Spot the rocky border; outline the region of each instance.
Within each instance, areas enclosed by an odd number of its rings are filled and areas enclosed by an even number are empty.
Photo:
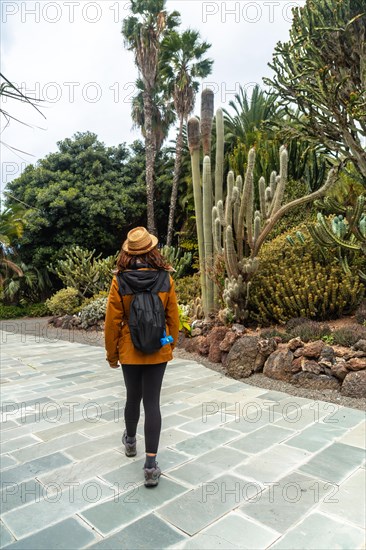
[[[320,340],[305,343],[299,338],[295,338],[283,344],[280,337],[268,338],[262,338],[257,334],[249,334],[243,325],[235,324],[231,327],[221,326],[215,326],[209,323],[197,322],[192,332],[192,338],[181,335],[177,346],[190,353],[195,353],[208,358],[211,363],[221,363],[226,374],[235,379],[243,379],[259,373],[269,378],[286,382],[299,387],[320,390],[336,390],[343,396],[362,399],[366,398],[366,339],[361,339],[351,348],[335,345],[331,346]]]

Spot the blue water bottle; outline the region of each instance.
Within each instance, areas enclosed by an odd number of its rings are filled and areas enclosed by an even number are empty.
[[[165,329],[164,332],[164,334],[162,338],[160,339],[161,345],[162,346],[173,343],[174,340],[172,336],[171,335],[167,336],[166,333]]]

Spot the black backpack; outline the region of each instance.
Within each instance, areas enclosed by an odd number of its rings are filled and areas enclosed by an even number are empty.
[[[156,279],[152,286],[137,291],[130,286],[123,276],[124,272],[116,274],[119,287],[119,292],[121,296],[129,294],[133,294],[130,307],[128,323],[132,342],[136,349],[146,354],[151,354],[161,349],[162,345],[160,340],[164,335],[166,327],[165,312],[163,304],[157,293],[164,287],[165,290],[170,288],[169,272],[163,271],[159,271]]]

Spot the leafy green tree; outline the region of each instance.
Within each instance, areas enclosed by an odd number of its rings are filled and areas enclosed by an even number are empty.
[[[280,125],[288,136],[302,139],[303,137],[315,143],[320,143],[340,160],[352,162],[358,171],[360,181],[366,186],[366,151],[363,145],[366,137],[366,50],[365,46],[366,26],[366,0],[307,0],[305,6],[293,10],[293,22],[288,43],[277,42],[273,56],[273,62],[268,64],[274,70],[274,78],[263,78],[265,83],[271,86],[279,94],[287,113],[292,112],[292,105],[296,104],[299,110],[299,116],[294,119],[290,117]]]
[[[179,124],[176,142],[174,173],[168,221],[167,238],[167,244],[171,246],[173,235],[173,230],[183,150],[183,126],[189,116],[194,109],[196,94],[199,88],[199,79],[203,79],[210,74],[212,70],[213,60],[204,57],[212,44],[200,40],[199,31],[187,30],[182,33],[175,31],[170,32],[165,38],[162,43],[161,64],[163,79],[169,95],[173,97],[175,109],[178,117]]]
[[[7,204],[10,208],[20,200],[26,203],[31,207],[23,235],[14,240],[22,261],[38,268],[56,260],[62,253],[63,248],[76,244],[96,250],[106,256],[113,254],[120,247],[122,238],[128,229],[137,223],[142,223],[146,210],[146,189],[140,175],[142,170],[144,150],[130,151],[125,144],[114,147],[107,147],[97,139],[95,134],[87,132],[77,134],[58,143],[58,151],[50,154],[36,164],[27,166],[21,176],[8,184],[4,192]]]
[[[155,189],[155,182],[154,175],[156,154],[157,150],[155,137],[153,129],[154,103],[158,79],[159,59],[161,43],[165,35],[177,26],[179,22],[179,12],[173,12],[169,14],[165,8],[166,0],[131,0],[130,5],[131,15],[124,20],[122,28],[126,48],[134,53],[135,60],[143,85],[144,123],[146,162],[147,223],[148,229],[152,234],[157,234],[154,209]]]

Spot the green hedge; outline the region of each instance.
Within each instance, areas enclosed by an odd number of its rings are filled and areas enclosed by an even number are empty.
[[[23,317],[41,317],[46,316],[51,314],[47,307],[44,303],[38,303],[36,304],[32,304],[25,306],[13,306],[0,304],[0,320],[20,318]]]

